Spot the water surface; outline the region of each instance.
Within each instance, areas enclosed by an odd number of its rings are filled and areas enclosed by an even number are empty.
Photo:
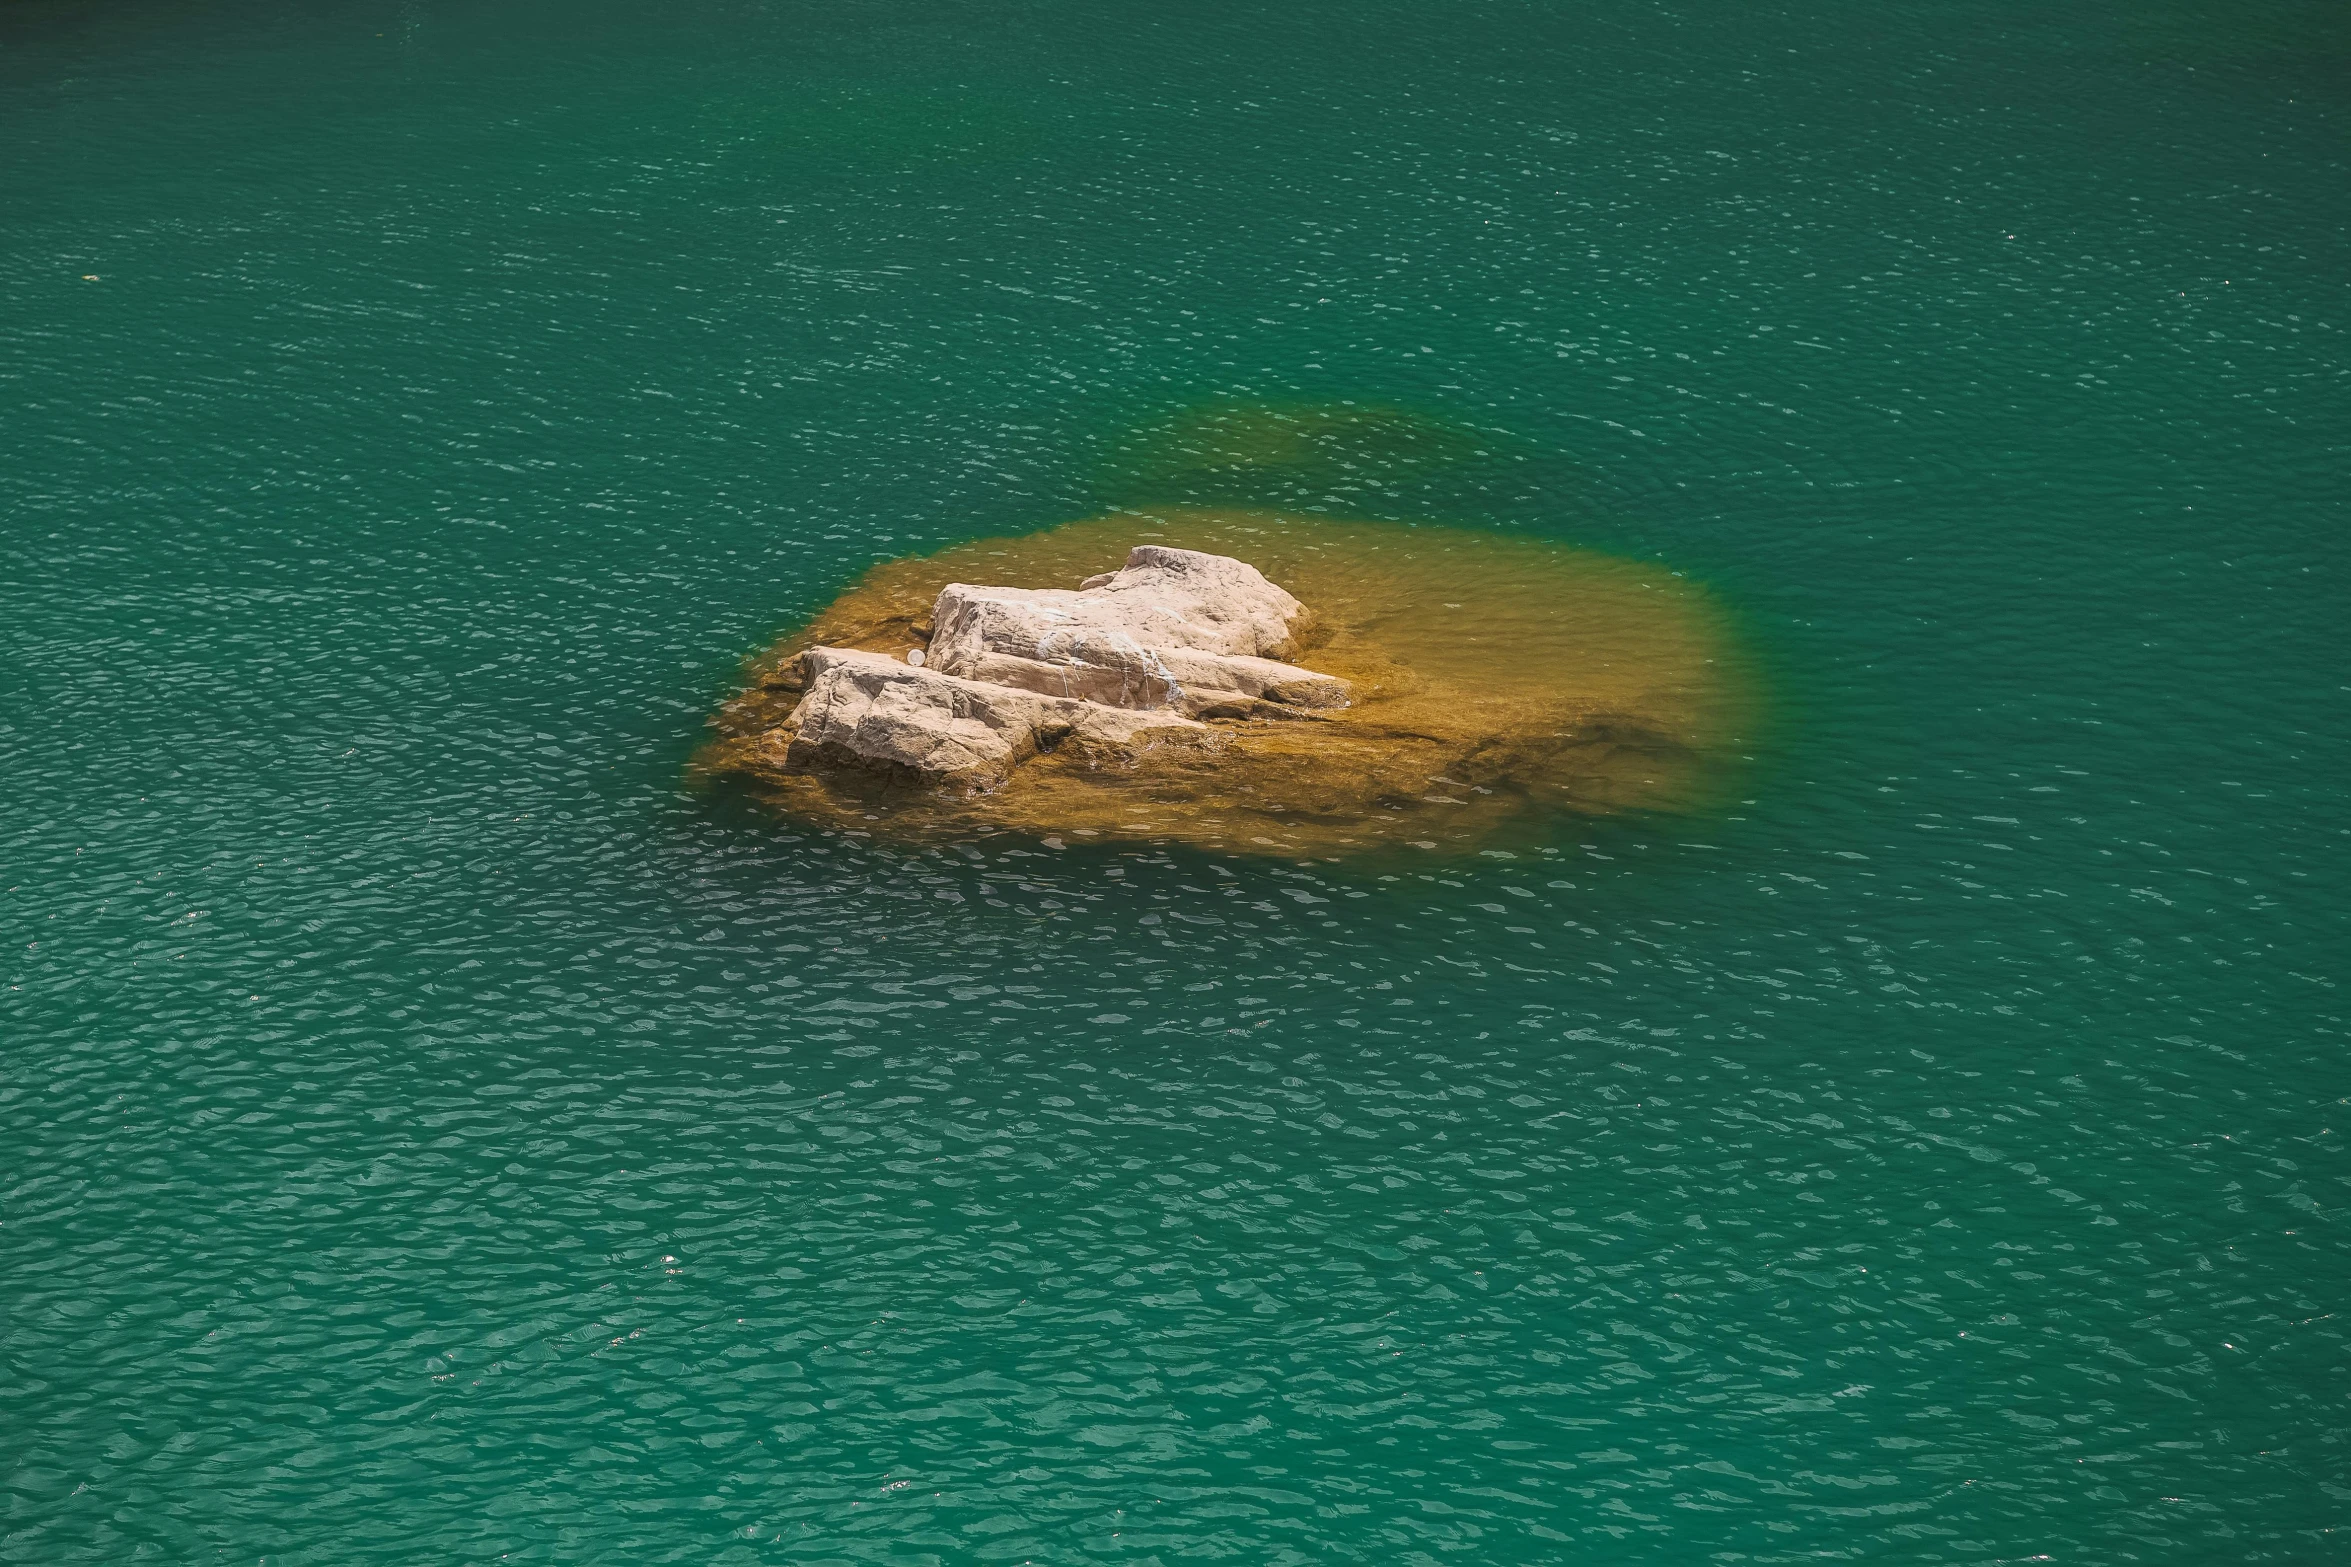
[[[0,15],[0,651],[6,971],[0,1006],[0,1451],[7,1562],[1862,1562],[2303,1563],[2335,1557],[2346,1516],[2344,893],[2344,15],[2318,3],[1326,6],[606,5],[13,0]],[[1779,704],[1751,784],[1703,817],[1633,816],[1425,871],[1038,841],[907,850],[786,825],[686,773],[742,662],[880,562],[1142,501],[1439,524],[1652,563],[1730,607]],[[1275,442],[1235,410],[1357,408]]]

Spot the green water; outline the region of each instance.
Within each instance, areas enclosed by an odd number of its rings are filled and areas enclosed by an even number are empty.
[[[2346,1233],[2344,488],[2351,24],[2314,3],[1352,5],[547,4],[10,0],[0,7],[0,871],[8,958],[0,1004],[0,1559],[13,1563],[2299,1563],[2343,1560],[2351,1499]],[[1139,502],[1276,505],[1540,535],[1666,562],[1733,605],[1778,697],[1743,803],[1721,817],[1569,823],[1516,858],[1397,870],[1013,843],[898,852],[782,825],[682,772],[739,660],[881,558]],[[1353,407],[1297,442],[1250,436],[1250,409]]]

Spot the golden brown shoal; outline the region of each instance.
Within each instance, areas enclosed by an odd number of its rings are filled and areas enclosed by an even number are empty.
[[[1719,604],[1662,566],[1529,540],[1459,529],[1262,512],[1158,510],[1117,512],[1018,537],[981,540],[877,566],[812,621],[752,661],[748,687],[713,716],[717,737],[696,758],[703,774],[735,778],[790,815],[843,830],[917,840],[1006,828],[1038,836],[1181,841],[1235,852],[1331,856],[1391,845],[1467,849],[1521,835],[1550,813],[1702,809],[1720,798],[1756,710],[1753,685]],[[798,700],[796,655],[810,645],[840,645],[900,656],[920,643],[936,593],[948,582],[1062,588],[1121,565],[1129,546],[1148,541],[1245,559],[1306,604],[1318,622],[1297,661],[1355,683],[1355,704],[1331,716],[1217,721],[1223,742],[1207,752],[1155,752],[1130,768],[1096,767],[1055,752],[1026,763],[1001,790],[977,798],[784,772],[785,723]]]

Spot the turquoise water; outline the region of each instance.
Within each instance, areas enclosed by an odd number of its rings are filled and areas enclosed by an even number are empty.
[[[2314,1562],[2341,1559],[2351,1510],[2344,1005],[2346,92],[2351,25],[2318,3],[1448,6],[491,5],[12,0],[0,12],[0,764],[7,948],[0,1097],[0,1561],[32,1563]],[[782,825],[683,771],[739,660],[881,558],[1130,503],[1195,500],[1449,521],[1660,559],[1733,605],[1777,695],[1744,802],[1721,816],[1570,822],[1516,858],[1396,869],[1012,843],[898,852]],[[1407,441],[1384,414],[1279,464],[1171,463],[1148,433],[1212,410],[1299,403],[1410,411],[1486,444]]]

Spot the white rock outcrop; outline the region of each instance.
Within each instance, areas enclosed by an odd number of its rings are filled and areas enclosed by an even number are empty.
[[[863,770],[983,791],[998,786],[1029,757],[1073,740],[1090,761],[1130,761],[1156,746],[1215,742],[1200,717],[1273,716],[1346,706],[1350,688],[1341,680],[1283,661],[1309,622],[1304,606],[1243,561],[1148,544],[1133,548],[1123,569],[1089,579],[1079,590],[1034,590],[951,584],[935,600],[929,646],[904,662],[871,652],[821,646],[803,655],[804,695],[795,713],[786,765],[795,771]]]
[[[1292,650],[1306,617],[1304,606],[1243,561],[1199,552],[1147,545],[1131,549],[1125,568],[1089,579],[1079,590],[1029,590],[950,583],[940,594],[934,608],[929,665],[955,674],[987,652],[1041,661],[1152,670],[1154,648],[1180,648],[1227,655],[1275,658]]]
[[[1170,710],[1139,711],[961,679],[857,649],[817,648],[804,655],[809,684],[797,711],[786,766],[808,772],[832,769],[903,771],[931,781],[982,789],[997,786],[1021,761],[1071,740],[1099,755],[1131,759],[1155,744],[1206,739],[1207,727]]]

